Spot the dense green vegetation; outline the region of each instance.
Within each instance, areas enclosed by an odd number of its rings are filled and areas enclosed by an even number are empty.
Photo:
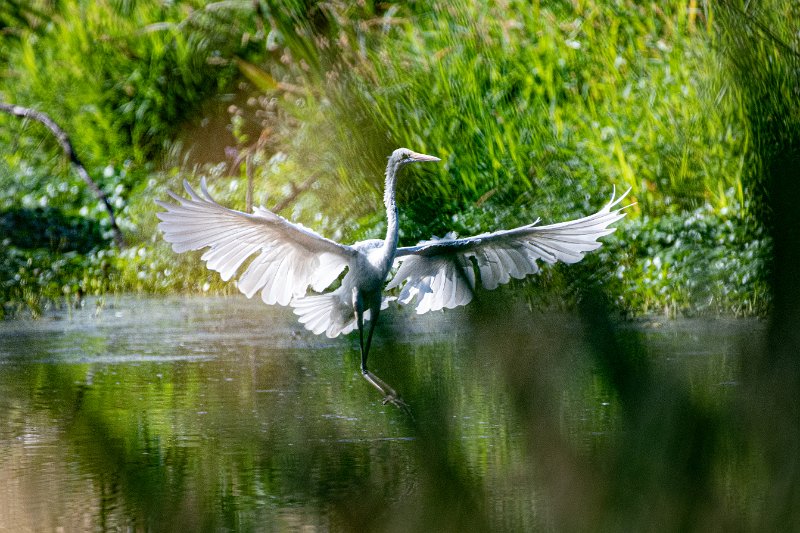
[[[24,308],[37,312],[49,302],[111,292],[231,291],[200,265],[197,255],[177,256],[157,237],[154,198],[165,198],[165,190],[207,175],[214,192],[226,204],[244,208],[248,167],[255,183],[255,199],[332,237],[347,240],[379,235],[384,227],[380,192],[385,155],[399,145],[442,156],[443,163],[402,180],[400,190],[402,242],[411,243],[452,229],[464,235],[541,218],[546,223],[596,210],[616,186],[638,203],[604,248],[576,267],[550,269],[541,277],[518,284],[533,302],[571,304],[587,280],[601,281],[623,313],[764,314],[769,304],[767,278],[770,250],[759,191],[766,171],[752,133],[758,126],[752,94],[735,81],[727,59],[730,45],[713,4],[678,2],[644,6],[632,1],[464,3],[308,2],[94,2],[41,0],[0,6],[0,58],[7,66],[0,80],[0,100],[32,107],[48,114],[66,129],[89,170],[112,200],[129,245],[121,251],[110,244],[104,212],[71,169],[47,131],[38,124],[0,115],[0,255],[0,291],[4,312]],[[742,44],[761,42],[759,61],[768,61],[782,46],[745,33]],[[790,17],[777,17],[778,38],[791,42]],[[797,113],[797,99],[778,91],[787,113]]]

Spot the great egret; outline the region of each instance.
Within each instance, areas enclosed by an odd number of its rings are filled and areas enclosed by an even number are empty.
[[[385,239],[360,241],[348,246],[323,237],[262,207],[256,207],[252,214],[229,209],[215,202],[208,192],[205,180],[201,182],[202,198],[184,181],[188,199],[169,192],[177,204],[157,201],[166,211],[159,212],[159,227],[176,253],[208,248],[201,258],[226,281],[237,275],[237,288],[249,298],[259,291],[265,304],[290,305],[304,326],[316,334],[325,333],[330,339],[358,328],[361,352],[361,371],[364,377],[393,403],[402,403],[395,392],[367,369],[367,359],[378,314],[394,299],[383,295],[384,284],[394,265],[400,264],[387,289],[401,288],[397,300],[401,304],[409,304],[416,299],[416,313],[423,313],[467,304],[471,301],[478,279],[484,288],[490,290],[510,280],[538,272],[537,261],[574,263],[582,259],[585,253],[601,246],[597,239],[614,231],[609,226],[623,217],[622,208],[613,209],[626,195],[611,199],[601,210],[587,217],[546,226],[536,226],[539,220],[521,227],[463,238],[451,234],[409,247],[398,247],[398,219],[395,192],[396,175],[404,165],[415,162],[437,162],[439,158],[399,148],[389,158],[386,170],[384,199],[388,224]],[[346,270],[338,289],[322,294],[308,294],[308,289],[322,293]],[[364,322],[370,322],[365,340]],[[249,264],[239,272],[240,268],[251,257]]]

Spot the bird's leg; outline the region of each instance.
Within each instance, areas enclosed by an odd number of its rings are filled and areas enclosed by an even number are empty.
[[[356,310],[356,316],[357,328],[359,332],[359,336],[361,355],[361,369],[362,373],[367,373],[366,360],[367,362],[368,346],[365,351],[364,341],[363,322],[363,312],[357,309]]]
[[[374,330],[376,325],[379,311],[379,308],[371,310],[371,315],[369,323],[369,329],[367,337],[366,346],[364,346],[363,339],[363,328],[360,328],[362,340],[362,357],[361,368],[363,374],[368,372],[366,364],[368,353],[370,348]]]
[[[396,391],[377,376],[367,369],[367,359],[377,319],[377,313],[370,317],[369,328],[365,344],[364,340],[363,323],[363,313],[356,310],[356,319],[359,332],[359,336],[361,352],[361,372],[364,379],[374,387],[384,396],[383,403],[385,404],[389,403],[411,414],[409,406],[405,403]]]
[[[410,415],[411,412],[409,407],[395,390],[377,376],[368,370],[365,369],[361,371],[364,379],[379,391],[384,397],[382,404],[389,403],[401,409]]]

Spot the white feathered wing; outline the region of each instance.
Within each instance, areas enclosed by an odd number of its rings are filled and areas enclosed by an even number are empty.
[[[347,267],[351,267],[357,253],[355,249],[325,238],[298,224],[294,224],[262,207],[255,208],[253,215],[223,207],[211,198],[204,179],[201,184],[202,198],[184,180],[184,187],[190,199],[169,193],[178,204],[156,201],[165,211],[157,213],[165,240],[171,243],[174,251],[179,253],[187,251],[208,248],[201,258],[209,268],[218,272],[225,282],[235,277],[238,289],[249,298],[260,291],[262,300],[268,304],[292,305],[304,324],[317,333],[324,331],[331,337],[350,331],[354,325],[352,306],[346,307],[350,297],[336,291],[323,295],[306,297],[308,287],[319,293],[329,287]]]
[[[539,271],[538,259],[550,264],[557,262],[574,263],[580,261],[587,252],[600,248],[599,238],[613,232],[609,226],[625,216],[624,207],[612,210],[628,193],[630,189],[616,200],[613,193],[611,199],[600,211],[583,218],[545,226],[537,226],[538,220],[531,224],[513,229],[481,234],[473,237],[457,239],[452,232],[443,238],[420,242],[417,246],[398,248],[395,261],[399,266],[387,289],[402,287],[398,299],[401,304],[410,304],[416,297],[416,313],[422,313],[465,305],[471,301],[476,285],[475,264],[483,287],[490,290],[515,278],[519,279]]]

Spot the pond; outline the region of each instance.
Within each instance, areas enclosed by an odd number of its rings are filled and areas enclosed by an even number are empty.
[[[287,308],[273,308],[240,297],[153,299],[122,298],[91,301],[82,308],[54,312],[40,319],[0,322],[0,530],[345,530],[478,530],[585,529],[587,524],[647,523],[650,519],[681,520],[737,520],[753,515],[751,496],[762,485],[755,468],[741,473],[738,467],[754,463],[739,453],[723,423],[737,389],[740,349],[764,336],[765,324],[753,320],[675,321],[615,325],[616,341],[631,357],[627,375],[593,354],[599,340],[579,316],[534,312],[512,305],[486,313],[464,309],[418,316],[391,308],[382,316],[371,355],[372,370],[401,393],[411,413],[387,404],[361,376],[356,335],[331,340],[304,331]],[[691,502],[706,495],[715,501],[710,510]]]

